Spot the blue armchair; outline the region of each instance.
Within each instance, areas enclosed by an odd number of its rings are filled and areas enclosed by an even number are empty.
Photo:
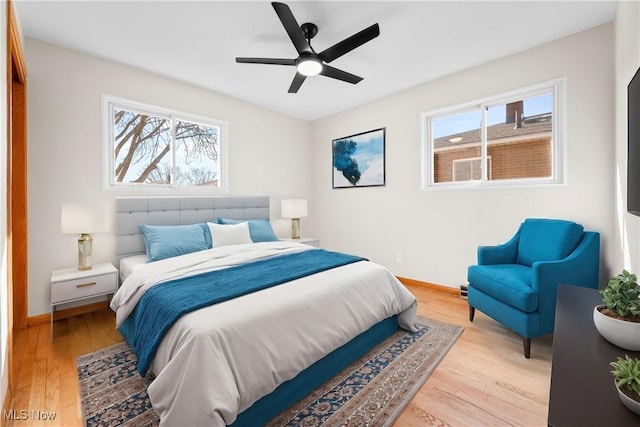
[[[496,246],[482,246],[478,248],[478,264],[468,267],[468,290],[469,320],[473,321],[476,308],[523,337],[524,355],[529,358],[532,338],[552,333],[554,328],[557,284],[568,284],[598,289],[599,271],[600,241],[599,233],[584,231],[581,225],[569,221],[550,219],[525,219],[517,232],[507,243]]]

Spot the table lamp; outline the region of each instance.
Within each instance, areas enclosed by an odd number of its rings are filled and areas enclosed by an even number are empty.
[[[307,199],[283,199],[281,202],[281,216],[284,218],[290,218],[292,227],[292,238],[298,240],[300,239],[300,217],[307,217],[308,213]]]
[[[61,208],[61,232],[64,234],[80,234],[78,241],[78,270],[90,270],[92,267],[92,237],[91,233],[97,232],[106,231],[107,226],[100,221],[101,213],[95,213],[87,207],[76,203],[64,202]]]

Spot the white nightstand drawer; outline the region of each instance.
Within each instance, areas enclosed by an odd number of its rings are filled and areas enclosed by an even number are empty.
[[[65,281],[52,284],[51,295],[52,304],[57,304],[68,301],[85,298],[92,296],[110,293],[115,293],[117,286],[117,282],[115,272],[114,274],[95,276]]]
[[[118,270],[110,263],[94,264],[90,270],[80,270],[77,268],[68,268],[53,271],[51,277],[51,339],[53,343],[54,329],[54,316],[57,306],[90,298],[105,295],[113,294],[117,291],[118,281]]]

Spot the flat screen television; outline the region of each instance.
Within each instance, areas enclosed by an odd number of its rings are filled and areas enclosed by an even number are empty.
[[[640,68],[630,82],[627,89],[628,95],[628,146],[627,169],[627,211],[632,214],[640,216]]]

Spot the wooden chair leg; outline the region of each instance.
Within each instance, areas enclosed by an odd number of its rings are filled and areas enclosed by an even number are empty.
[[[524,354],[525,358],[529,359],[530,357],[531,342],[531,338],[523,338]]]
[[[473,322],[475,313],[475,307],[472,307],[470,304],[469,306],[469,321],[472,322]]]

